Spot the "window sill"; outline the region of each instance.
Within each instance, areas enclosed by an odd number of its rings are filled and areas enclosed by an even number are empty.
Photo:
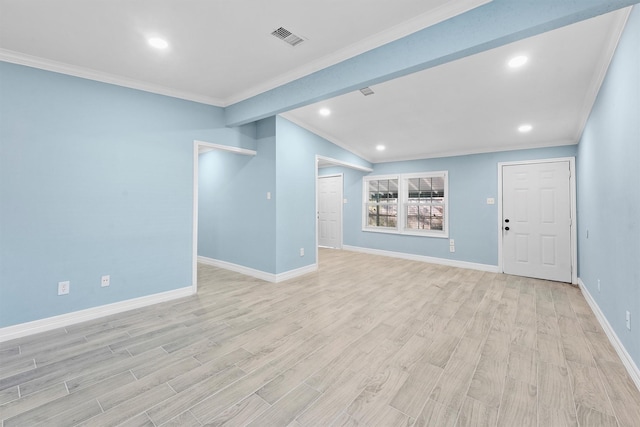
[[[448,232],[431,232],[425,231],[425,232],[409,230],[388,229],[380,228],[373,228],[363,227],[362,230],[364,232],[369,232],[386,234],[390,234],[403,235],[424,237],[437,238],[448,239]]]

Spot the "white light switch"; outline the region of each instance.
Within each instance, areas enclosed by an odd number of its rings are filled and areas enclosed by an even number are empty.
[[[267,192],[267,200],[270,200],[271,198],[271,192]]]
[[[493,198],[488,198],[487,197],[486,202],[488,205],[492,205],[495,204],[495,199]]]

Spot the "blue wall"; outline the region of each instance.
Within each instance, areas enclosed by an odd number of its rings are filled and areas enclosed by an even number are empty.
[[[636,364],[640,366],[640,121],[640,8],[634,6],[579,144],[577,169],[578,173],[578,225],[579,275]],[[631,331],[627,330],[625,323],[625,313],[628,309],[631,313]],[[601,290],[596,289],[598,278],[601,282]]]
[[[247,156],[221,151],[210,151],[199,156],[199,198],[198,255],[220,260],[271,273],[275,273],[276,212],[275,207],[275,118],[268,118],[257,123],[257,156]],[[267,200],[267,192],[272,192],[272,198]]]
[[[276,117],[276,157],[277,213],[276,222],[277,234],[276,267],[278,273],[284,272],[316,263],[316,238],[315,234],[316,220],[316,169],[315,156],[320,155],[367,167],[372,165],[357,156],[306,130],[281,117]],[[304,258],[299,255],[300,247],[306,249]]]
[[[372,166],[357,156],[306,130],[280,117],[272,117],[257,122],[256,157],[246,157],[231,153],[211,152],[201,155],[199,165],[199,223],[198,254],[273,274],[282,273],[315,264],[317,251],[315,231],[316,211],[316,190],[315,186],[316,154],[368,167]],[[273,194],[271,200],[266,199],[267,190]],[[300,257],[300,247],[305,249],[305,257]]]
[[[374,170],[371,175],[393,174],[432,171],[449,171],[449,238],[455,240],[455,253],[449,253],[449,240],[441,238],[392,234],[362,231],[362,181],[355,172],[345,178],[345,196],[349,201],[349,209],[345,211],[344,244],[362,247],[441,258],[497,266],[498,262],[498,163],[502,162],[575,156],[576,146],[564,146],[551,148],[502,152],[399,162],[380,163],[374,165]],[[486,198],[494,198],[497,204],[487,205]]]
[[[0,327],[11,325],[184,287],[191,286],[193,139],[256,148],[250,129],[224,128],[223,109],[12,64],[0,62]],[[57,282],[71,281],[70,295],[57,296]],[[100,288],[101,275],[111,274],[111,287]]]

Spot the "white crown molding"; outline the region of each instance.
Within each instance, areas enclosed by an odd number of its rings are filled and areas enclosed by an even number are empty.
[[[42,319],[6,327],[0,329],[0,342],[6,341],[31,335],[91,320],[160,303],[194,295],[192,286],[114,303]]]
[[[382,161],[373,161],[374,164],[407,161],[423,160],[427,159],[462,156],[503,152],[557,147],[571,145],[575,145],[579,142],[575,140],[561,139],[563,140],[554,140],[541,143],[528,144],[522,145],[523,144],[513,145],[488,147],[475,150],[471,149],[467,150],[456,150],[431,154],[426,154],[414,156],[407,156],[391,157]]]
[[[640,370],[631,357],[615,332],[609,323],[606,317],[588,290],[581,278],[578,278],[578,285],[581,291],[608,338],[639,391],[640,389]]]
[[[448,266],[460,268],[469,269],[495,273],[499,273],[498,266],[477,263],[455,260],[433,257],[407,253],[396,252],[362,247],[347,245],[343,245],[343,249],[350,251],[383,256],[408,260],[417,261]]]
[[[313,264],[278,274],[270,273],[244,266],[224,261],[198,255],[197,262],[231,271],[262,280],[273,283],[277,283],[297,277],[306,274],[317,271],[317,264]]]
[[[371,159],[360,152],[356,150],[344,143],[340,140],[322,131],[299,120],[288,113],[281,113],[280,116],[303,128],[332,143],[371,163],[373,163]]]
[[[593,80],[585,92],[583,101],[579,110],[579,116],[581,119],[576,129],[575,137],[576,141],[580,140],[587,123],[601,87],[603,83],[612,60],[619,42],[622,35],[633,6],[632,6],[613,12],[615,15],[615,22],[606,45],[605,54],[600,57],[600,62],[596,66]]]
[[[377,160],[361,153],[340,140],[313,127],[292,116],[288,113],[281,113],[280,116],[305,129],[352,153],[373,164],[394,162],[422,160],[436,158],[452,157],[479,154],[483,154],[499,152],[546,148],[578,144],[579,139],[566,139],[546,141],[540,143],[485,147],[481,149],[469,149],[457,150],[435,153],[426,153],[409,156],[398,156],[385,158],[384,160]]]
[[[402,23],[338,50],[331,54],[310,62],[263,84],[257,85],[226,99],[225,106],[234,104],[316,72],[368,51],[402,38],[428,27],[451,18],[488,3],[494,0],[458,0],[448,2],[437,8],[416,16]]]
[[[160,85],[145,82],[73,65],[33,56],[5,49],[0,49],[0,61],[12,63],[73,76],[96,81],[167,96],[214,106],[223,107],[223,100],[211,97],[178,90]]]
[[[420,30],[488,3],[493,0],[459,0],[454,2],[448,2],[441,6],[358,42],[295,69],[274,79],[224,99],[197,94],[107,73],[83,67],[77,66],[0,48],[0,61],[8,62],[87,79],[196,102],[221,107],[225,107],[267,91],[343,61],[375,48],[396,40]]]

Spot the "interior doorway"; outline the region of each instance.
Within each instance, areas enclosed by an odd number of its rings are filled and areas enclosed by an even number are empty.
[[[193,193],[192,238],[192,293],[196,294],[197,290],[198,239],[198,225],[199,217],[198,213],[199,205],[199,165],[200,155],[210,151],[217,150],[248,156],[255,156],[258,152],[253,150],[196,140],[194,140],[193,153]]]
[[[572,283],[576,283],[575,266],[575,183],[573,179],[573,159],[557,159],[516,163],[504,163],[499,165],[501,194],[500,201],[500,243],[502,272],[509,274]]]

